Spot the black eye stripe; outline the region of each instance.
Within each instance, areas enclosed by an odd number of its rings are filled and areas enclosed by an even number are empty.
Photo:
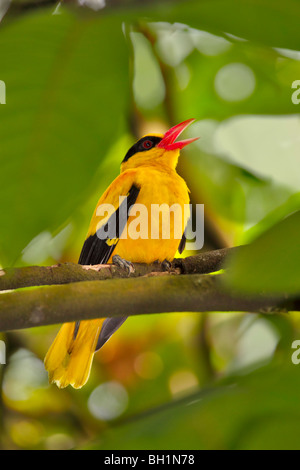
[[[125,162],[136,153],[145,151],[149,150],[157,145],[162,139],[161,137],[153,136],[146,136],[141,139],[137,142],[129,149],[122,162],[123,163]],[[144,146],[144,145],[148,140],[152,145],[148,146]]]

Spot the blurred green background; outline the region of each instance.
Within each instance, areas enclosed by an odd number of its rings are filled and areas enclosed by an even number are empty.
[[[250,243],[248,250],[232,262],[229,286],[248,293],[264,292],[300,294],[300,234],[300,91],[291,87],[300,77],[300,4],[298,0],[202,0],[149,2],[89,0],[67,2],[18,0],[0,3],[0,79],[6,83],[6,105],[0,106],[0,263],[2,267],[77,261],[98,196],[118,174],[121,160],[135,139],[148,132],[160,132],[190,117],[197,120],[185,135],[202,137],[182,153],[178,170],[190,186],[192,202],[205,204],[205,250]],[[252,313],[170,314],[130,318],[95,358],[90,381],[81,391],[59,390],[49,384],[42,360],[59,327],[55,326],[0,334],[7,347],[7,365],[0,365],[0,444],[2,449],[300,449],[300,367],[291,362],[293,340],[300,339],[299,313],[260,315]]]

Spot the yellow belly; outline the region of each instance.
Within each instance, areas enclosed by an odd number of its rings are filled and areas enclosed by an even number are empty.
[[[183,179],[174,171],[164,172],[150,169],[147,171],[140,171],[135,174],[135,184],[140,188],[140,192],[133,210],[134,211],[139,209],[138,205],[142,205],[135,215],[131,213],[124,231],[114,251],[113,255],[117,254],[128,261],[144,263],[151,263],[157,260],[161,262],[166,259],[171,261],[174,257],[179,245],[189,214],[188,208],[189,200],[188,189]],[[161,213],[159,209],[164,207],[160,205],[167,205]],[[171,212],[167,207],[172,208]]]

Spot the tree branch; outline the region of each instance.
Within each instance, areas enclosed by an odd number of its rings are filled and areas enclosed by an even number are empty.
[[[105,280],[115,278],[123,278],[128,277],[126,272],[122,269],[114,265],[81,266],[77,264],[68,263],[52,266],[42,267],[36,266],[17,268],[7,268],[0,270],[0,291],[35,286],[65,284],[75,282],[98,280]],[[243,246],[226,249],[223,249],[206,252],[197,255],[184,258],[174,259],[170,271],[164,274],[206,274],[220,270],[223,266],[226,259],[234,252],[243,249]],[[162,273],[164,269],[160,263],[154,263],[150,265],[133,263],[134,271],[130,277],[137,277],[153,275]]]
[[[86,319],[131,315],[170,312],[236,311],[257,312],[272,312],[278,309],[297,310],[300,306],[300,300],[276,298],[258,296],[254,298],[238,296],[228,292],[223,289],[221,280],[226,274],[210,276],[196,274],[180,276],[161,276],[141,277],[137,279],[114,279],[103,282],[94,281],[80,282],[54,286],[38,287],[34,289],[9,292],[0,294],[0,330],[5,331]]]
[[[288,297],[267,297],[263,295],[252,297],[237,294],[224,290],[222,281],[226,273],[210,276],[203,274],[218,271],[223,267],[225,262],[232,253],[245,248],[241,247],[217,250],[185,258],[175,259],[168,271],[161,263],[145,264],[134,264],[135,271],[130,276],[122,269],[114,265],[83,266],[69,263],[48,267],[29,267],[4,269],[0,271],[0,331],[4,331],[80,320],[114,316],[172,312],[236,311],[273,313],[277,311],[300,310],[300,300]],[[34,286],[36,288],[23,290],[18,288]]]

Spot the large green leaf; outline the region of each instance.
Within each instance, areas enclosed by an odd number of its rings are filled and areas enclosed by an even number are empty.
[[[233,256],[229,264],[229,270],[227,279],[227,283],[230,287],[246,293],[285,294],[283,293],[299,294],[300,290],[300,253],[299,244],[300,222],[300,211],[296,211],[275,225],[264,233],[239,253]]]
[[[197,0],[177,1],[167,0],[163,2],[159,0],[142,4],[141,8],[137,8],[137,2],[133,0],[127,3],[132,9],[123,10],[124,14],[133,20],[142,17],[156,21],[163,21],[187,24],[192,27],[216,33],[220,32],[229,33],[239,37],[270,46],[299,50],[299,30],[300,12],[298,0],[287,0],[283,2],[279,0]]]
[[[117,449],[177,450],[188,449],[300,449],[298,436],[300,428],[299,422],[300,410],[298,392],[300,384],[300,376],[294,364],[274,365],[266,366],[248,375],[232,377],[224,387],[220,386],[210,390],[204,391],[182,400],[148,412],[111,429],[103,434],[100,441],[91,448],[110,450]]]
[[[104,12],[121,14],[124,20],[133,21],[137,19],[145,18],[155,21],[162,21],[182,23],[207,31],[229,33],[235,36],[270,46],[299,50],[299,32],[300,11],[298,0],[287,0],[283,2],[279,0],[179,0],[153,0],[149,2],[141,2],[137,0],[128,0],[124,2],[107,2],[107,7],[100,10],[100,16]],[[35,1],[26,1],[27,5],[34,5]]]
[[[176,20],[190,25],[205,30],[210,27],[215,31],[217,30],[231,33],[237,36],[262,43],[271,46],[284,47],[299,50],[299,38],[300,32],[298,27],[300,18],[299,4],[297,0],[289,0],[285,2],[278,0],[273,1],[269,0],[230,0],[202,1],[192,0],[194,1],[183,2],[185,6],[178,11],[181,17]]]
[[[0,250],[2,263],[8,263],[15,259],[30,240],[43,230],[57,228],[66,220],[82,199],[93,176],[106,152],[123,130],[128,93],[128,53],[119,18],[111,17],[81,19],[64,11],[59,15],[53,15],[48,10],[20,18],[2,28],[0,36],[1,76],[7,87],[7,104],[0,107],[0,188],[1,210]]]

